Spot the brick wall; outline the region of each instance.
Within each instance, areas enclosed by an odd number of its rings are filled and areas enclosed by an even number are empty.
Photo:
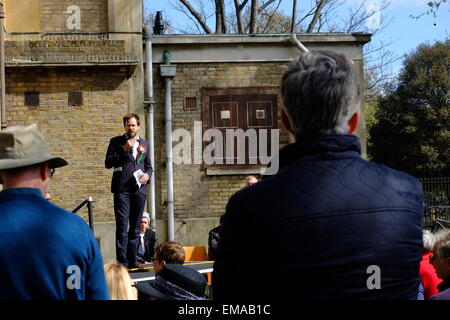
[[[104,168],[104,159],[110,138],[123,133],[122,116],[128,111],[128,94],[126,84],[127,68],[108,67],[88,68],[7,68],[6,77],[7,126],[37,123],[49,143],[53,153],[61,156],[69,162],[68,166],[57,170],[50,187],[54,203],[68,210],[72,210],[88,196],[92,196],[94,200],[95,221],[110,221],[114,220],[112,195],[110,191],[111,171]],[[24,92],[35,91],[40,93],[40,105],[36,107],[24,106]],[[83,106],[68,106],[68,95],[69,91],[81,91],[83,95]],[[87,211],[84,207],[79,214],[86,219]]]
[[[125,49],[125,41],[121,40],[35,40],[33,41],[5,41],[5,52],[7,63],[15,63],[18,61],[38,61],[43,63],[50,62],[62,62],[66,63],[83,61],[90,62],[99,62],[110,61],[108,62],[124,61],[133,58],[130,54],[126,54]]]
[[[177,64],[177,72],[172,84],[173,130],[180,128],[188,129],[193,137],[194,121],[201,121],[201,95],[200,91],[202,87],[239,87],[262,86],[279,86],[280,76],[288,65],[283,63],[212,63],[208,64]],[[226,205],[230,196],[243,187],[243,180],[246,175],[219,176],[207,176],[201,165],[174,165],[174,184],[175,216],[180,219],[219,216],[224,213]],[[155,64],[154,73],[154,91],[156,102],[155,128],[156,144],[156,164],[158,169],[156,182],[157,204],[157,217],[165,219],[167,214],[163,203],[167,200],[166,191],[165,144],[164,109],[164,80],[159,74],[159,67]],[[191,111],[184,110],[184,97],[196,97],[198,109]],[[282,139],[286,140],[287,134],[283,131]],[[281,101],[279,96],[279,106]]]
[[[41,18],[41,32],[108,32],[108,0],[40,0]],[[78,30],[68,30],[66,23],[71,14],[67,12],[67,8],[72,5],[76,5],[80,7],[81,13],[81,28]]]

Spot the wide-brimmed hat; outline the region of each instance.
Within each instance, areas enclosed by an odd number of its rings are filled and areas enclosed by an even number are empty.
[[[163,300],[204,300],[206,285],[206,280],[204,276],[195,270],[178,264],[166,264],[162,270],[157,274],[153,282],[139,282],[136,286],[139,291],[148,296]]]
[[[29,166],[41,163],[48,162],[50,168],[56,168],[68,165],[68,162],[62,158],[52,156],[50,150],[49,146],[40,132],[36,124],[32,124],[28,126],[12,126],[0,131],[0,170],[17,168]]]

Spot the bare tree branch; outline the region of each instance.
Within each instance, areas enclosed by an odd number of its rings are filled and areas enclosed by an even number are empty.
[[[221,16],[222,33],[227,33],[226,16],[225,5],[224,0],[217,0],[219,1]]]
[[[268,1],[264,3],[260,6],[259,11],[263,11],[264,10],[271,4],[276,1],[278,0],[268,0]],[[279,4],[278,5],[279,7]]]
[[[290,32],[293,33],[294,33],[296,21],[296,14],[297,4],[297,0],[293,0],[292,19],[291,17],[291,28]]]
[[[211,29],[207,26],[206,22],[202,17],[192,6],[187,0],[179,0],[189,11],[191,13],[201,26],[205,33],[210,34],[212,34],[213,33]]]
[[[248,0],[244,0],[241,5],[239,5],[240,10],[244,10],[243,9],[248,2]]]
[[[234,0],[234,4],[235,8],[236,19],[238,31],[239,34],[243,34],[242,21],[242,11],[243,7],[240,6],[243,4],[239,4],[239,0]],[[245,3],[248,1],[249,0],[246,0]]]
[[[266,15],[270,18],[267,19],[267,22],[263,28],[262,33],[266,33],[266,31],[271,24],[272,19],[277,13],[278,15],[278,11],[277,11],[282,1],[283,0],[278,0],[278,3],[276,8],[272,10],[271,10],[267,13],[263,12],[262,15]],[[271,4],[273,2],[272,0]],[[265,8],[264,11],[266,11]],[[275,1],[277,0],[273,0]]]
[[[311,22],[308,27],[308,28],[306,32],[308,33],[312,33],[317,22],[322,12],[323,7],[326,5],[329,0],[319,0],[321,1],[317,4],[317,8],[316,10],[313,18]]]
[[[251,9],[250,16],[249,29],[249,33],[252,34],[256,33],[256,27],[258,11],[258,0],[251,0]]]
[[[216,26],[215,33],[217,34],[221,34],[222,32],[222,27],[221,23],[222,23],[221,17],[220,6],[219,1],[221,0],[215,0],[215,14]]]

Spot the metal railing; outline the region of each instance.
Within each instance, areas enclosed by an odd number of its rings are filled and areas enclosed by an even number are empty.
[[[88,217],[89,225],[93,233],[94,231],[93,212],[93,199],[92,197],[88,197],[74,209],[73,208],[72,212],[75,213],[81,209],[82,207],[86,205],[88,210]]]
[[[424,197],[424,226],[434,232],[440,229],[450,228],[450,177],[428,177],[426,178],[420,178],[423,185]]]
[[[423,185],[424,196],[424,200],[425,206],[434,206],[443,207],[450,206],[450,177],[430,177],[426,178],[420,178]]]

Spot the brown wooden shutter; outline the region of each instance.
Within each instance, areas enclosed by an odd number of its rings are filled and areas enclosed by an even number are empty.
[[[237,164],[237,138],[234,139],[233,164],[226,164],[226,129],[242,129],[244,133],[251,129],[255,130],[258,140],[262,129],[267,129],[267,149],[270,155],[270,129],[278,129],[277,111],[278,105],[278,88],[274,87],[246,87],[242,88],[206,88],[202,89],[202,100],[203,132],[210,128],[214,128],[221,131],[224,139],[223,164],[219,164],[205,165],[205,167],[243,167],[262,166],[256,156],[257,164],[250,164],[250,147],[248,139],[246,137],[245,150],[245,164]],[[259,142],[256,148],[256,155],[259,156]],[[209,144],[211,142],[204,142],[203,147]]]

